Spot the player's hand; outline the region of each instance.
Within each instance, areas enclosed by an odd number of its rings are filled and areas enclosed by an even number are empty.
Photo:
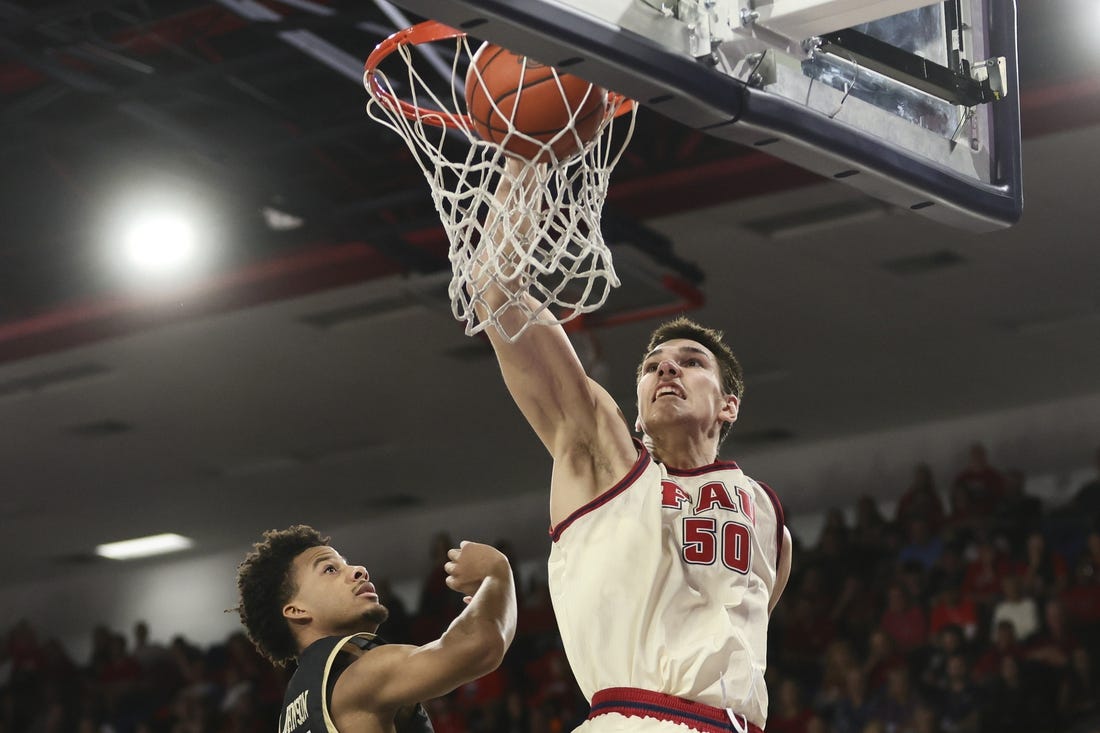
[[[446,583],[452,589],[465,595],[464,600],[468,603],[485,578],[492,576],[502,577],[511,573],[510,565],[504,554],[492,546],[463,540],[458,547],[448,551],[449,560],[443,567],[447,574]]]

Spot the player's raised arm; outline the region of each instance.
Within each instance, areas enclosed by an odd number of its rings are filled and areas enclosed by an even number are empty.
[[[530,424],[556,461],[576,464],[578,458],[607,466],[606,475],[594,475],[589,466],[574,466],[578,474],[572,482],[555,482],[555,492],[575,492],[576,496],[560,497],[561,511],[567,513],[619,480],[637,457],[627,425],[613,399],[604,388],[589,378],[562,326],[554,324],[545,312],[514,341],[504,337],[520,331],[537,305],[531,297],[522,294],[526,272],[508,272],[511,243],[530,235],[531,227],[520,208],[529,198],[519,188],[543,185],[536,166],[516,159],[510,160],[495,197],[500,207],[491,212],[486,227],[487,235],[502,243],[496,262],[482,262],[474,284],[482,296],[474,302],[482,321],[493,311],[499,327],[487,329],[507,387]],[[490,278],[487,272],[496,267],[513,276]]]
[[[333,713],[337,718],[358,713],[383,715],[397,708],[444,695],[460,685],[485,675],[498,667],[514,637],[517,613],[513,575],[507,557],[491,546],[465,541],[460,548],[449,551],[447,584],[453,589],[466,595],[468,604],[439,639],[419,647],[392,644],[374,648],[362,656],[341,675],[333,692]]]

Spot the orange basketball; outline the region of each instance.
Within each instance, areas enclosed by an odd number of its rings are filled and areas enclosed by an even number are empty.
[[[511,52],[494,44],[485,43],[476,51],[466,78],[466,96],[467,110],[476,132],[482,139],[499,144],[514,155],[544,163],[553,158],[564,160],[577,153],[599,134],[607,109],[607,90],[572,75],[554,72],[553,68]],[[510,134],[512,128],[534,140]],[[571,121],[574,132],[561,132],[569,127]]]

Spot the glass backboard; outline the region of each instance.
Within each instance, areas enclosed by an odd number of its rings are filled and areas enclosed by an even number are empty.
[[[954,0],[931,4],[918,0],[776,0],[751,3],[716,0],[396,0],[400,6],[560,68],[621,93],[662,114],[706,133],[752,147],[950,225],[982,232],[1015,224],[1022,210],[1019,107],[1016,67],[1016,21],[1014,0]]]

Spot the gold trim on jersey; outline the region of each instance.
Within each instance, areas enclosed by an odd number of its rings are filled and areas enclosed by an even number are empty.
[[[377,635],[367,632],[354,633],[343,638],[336,644],[326,660],[322,681],[321,690],[321,702],[322,712],[327,730],[327,733],[339,733],[330,715],[327,693],[327,683],[331,667],[338,653],[340,653],[351,639],[359,637],[365,637],[369,639],[374,639]]]

